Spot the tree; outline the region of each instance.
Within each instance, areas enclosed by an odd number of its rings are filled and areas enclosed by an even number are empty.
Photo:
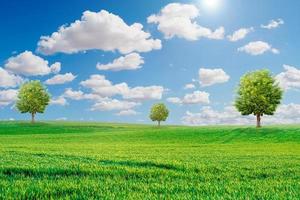
[[[35,117],[36,113],[44,113],[45,110],[47,105],[48,105],[50,100],[50,96],[46,88],[42,85],[40,81],[29,81],[21,86],[19,90],[17,103],[16,104],[17,109],[22,113],[30,113],[32,118],[32,123],[36,122],[35,121]]]
[[[167,118],[169,114],[169,111],[166,106],[162,103],[158,103],[158,104],[153,105],[151,109],[150,118],[152,121],[156,121],[158,122],[158,126],[160,126],[161,121],[166,121]]]
[[[259,71],[250,72],[246,74],[241,78],[238,90],[238,95],[235,102],[235,106],[239,112],[243,115],[247,115],[254,114],[257,120],[257,128],[261,127],[261,117],[264,115],[273,115],[281,101],[283,93],[282,89],[278,85],[272,75],[268,70],[257,70]]]

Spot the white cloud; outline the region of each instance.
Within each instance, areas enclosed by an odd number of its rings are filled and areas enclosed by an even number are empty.
[[[244,124],[248,124],[252,125],[255,121],[253,116],[240,116],[242,115],[238,112],[237,112],[235,108],[231,106],[227,106],[229,107],[225,107],[224,111],[218,111],[214,110],[210,107],[203,107],[199,113],[194,113],[187,111],[185,116],[182,119],[183,124],[190,125],[223,125],[227,124],[234,125]]]
[[[274,48],[272,48],[271,51],[273,54],[279,54],[280,52],[278,49]]]
[[[236,31],[231,35],[228,35],[227,37],[230,41],[234,42],[244,39],[250,32],[254,31],[254,28],[252,27],[250,28],[242,28]]]
[[[116,114],[118,116],[131,116],[136,115],[139,113],[134,110],[128,109],[130,110],[123,110]]]
[[[5,69],[14,73],[17,74],[28,76],[46,75],[52,73],[57,73],[60,71],[61,65],[58,61],[50,66],[49,66],[47,61],[40,57],[35,55],[30,51],[26,51],[16,56],[9,58],[6,64],[5,65]]]
[[[292,103],[291,104],[287,104],[279,106],[274,116],[267,116],[265,120],[267,124],[299,124],[300,122],[300,104],[296,104]]]
[[[75,91],[70,88],[67,88],[64,93],[63,96],[64,97],[74,100],[80,100],[84,99],[84,93],[81,91]]]
[[[61,118],[57,118],[56,121],[67,121],[67,117],[59,117]]]
[[[92,106],[91,110],[94,111],[104,111],[121,110],[128,110],[133,108],[141,104],[135,102],[123,101],[115,99],[108,99],[96,103]]]
[[[106,97],[103,97],[97,94],[93,93],[87,93],[83,95],[83,99],[94,101],[98,101],[96,102],[101,101],[109,98]]]
[[[109,80],[108,81],[104,75],[99,75],[93,74],[95,75],[91,75],[89,79],[86,80],[81,82],[80,84],[85,87],[93,89],[93,90],[97,88],[98,87],[107,87],[112,86],[112,84]]]
[[[194,41],[192,40],[197,40],[203,37],[211,39],[223,39],[225,30],[222,26],[214,31],[208,28],[200,26],[196,21],[196,19],[199,15],[199,10],[195,5],[189,4],[171,3],[162,8],[159,14],[154,14],[148,17],[147,21],[150,23],[158,24],[158,30],[162,32],[167,40],[175,36],[189,40]]]
[[[285,71],[283,72],[282,72],[276,76],[276,79],[281,87],[286,90],[291,89],[300,89],[300,70],[295,67],[287,65],[283,65],[283,67]]]
[[[121,56],[121,57],[116,59],[111,63],[106,64],[102,64],[98,63],[96,67],[97,69],[102,70],[110,70],[114,71],[129,70],[134,70],[138,69],[142,67],[141,65],[145,63],[144,62],[143,57],[142,57],[137,53],[132,53],[125,56]]]
[[[160,86],[153,86],[143,87],[139,86],[139,87],[130,88],[127,92],[123,94],[123,98],[137,101],[148,100],[160,100],[164,91],[164,88]]]
[[[19,76],[13,74],[0,67],[0,87],[5,88],[13,87],[17,87],[18,85],[22,84],[24,80]]]
[[[81,82],[80,85],[81,85],[92,90],[92,92],[104,97],[111,97],[117,95],[121,95],[127,93],[129,89],[128,85],[125,83],[116,84],[114,85],[102,75],[91,75],[89,79],[86,80]]]
[[[220,68],[216,69],[212,69],[200,68],[199,71],[199,75],[200,83],[203,87],[210,86],[216,84],[223,83],[227,82],[230,78],[230,76],[226,74],[223,69]]]
[[[272,48],[273,47],[269,44],[265,42],[261,41],[254,41],[256,42],[251,42],[246,45],[242,47],[238,48],[238,51],[247,53],[254,56],[264,54],[264,53],[269,51],[275,54],[279,54],[280,53],[278,49]]]
[[[193,93],[187,94],[181,99],[177,97],[173,97],[167,98],[167,101],[174,104],[180,104],[178,105],[185,104],[209,104],[210,102],[209,98],[210,94],[206,92],[200,91],[194,91]]]
[[[180,98],[176,97],[171,97],[166,99],[168,103],[169,102],[175,104],[182,104],[182,100]]]
[[[59,73],[61,69],[61,63],[59,62],[55,62],[57,63],[52,64],[50,67],[51,72],[55,74]]]
[[[261,28],[270,29],[274,29],[278,27],[279,27],[279,26],[284,24],[284,21],[282,19],[278,19],[276,20],[272,20],[268,23],[270,24],[265,25],[261,25]]]
[[[196,91],[190,94],[186,94],[183,99],[182,102],[184,104],[209,104],[210,100],[209,102],[209,95],[210,97],[209,93],[200,91]]]
[[[138,87],[130,88],[126,83],[114,84],[108,80],[102,75],[91,75],[89,79],[88,79],[79,84],[91,90],[90,93],[85,93],[80,90],[72,90],[71,88],[67,88],[63,94],[62,97],[69,99],[76,100],[91,100],[94,104],[91,108],[91,110],[109,111],[112,110],[125,111],[119,114],[125,115],[126,111],[131,110],[136,106],[140,105],[140,101],[149,100],[157,100],[162,98],[162,94],[165,90],[163,87],[159,86]],[[112,99],[113,96],[120,96],[123,100]]]
[[[63,94],[62,97],[67,98],[73,100],[78,100],[76,101],[83,100],[89,100],[99,102],[97,101],[107,100],[108,98],[100,96],[99,94],[93,93],[84,93],[83,91],[79,90],[72,90],[71,88],[67,88]]]
[[[60,74],[56,75],[53,77],[45,81],[45,84],[50,85],[54,85],[67,83],[72,81],[77,77],[75,76],[71,73],[67,73],[65,74]]]
[[[190,83],[191,84],[186,84],[184,87],[184,89],[187,89],[185,90],[190,89],[194,89],[196,86],[194,84]]]
[[[61,96],[57,98],[55,98],[50,100],[50,104],[53,105],[57,105],[64,106],[68,105],[68,103],[66,99],[62,96]]]
[[[235,107],[231,106],[226,106],[223,111],[214,110],[210,107],[203,107],[199,113],[194,113],[187,111],[185,115],[182,119],[183,124],[190,125],[251,125],[255,126],[256,120],[255,115],[243,116],[237,111]],[[262,121],[263,124],[296,124],[300,123],[300,104],[288,104],[279,106],[276,113],[272,116],[266,116],[268,115],[263,116]]]
[[[60,27],[58,31],[51,34],[51,36],[42,36],[38,44],[38,51],[46,55],[53,54],[57,52],[61,52],[70,54],[93,49],[108,51],[113,51],[117,50],[123,54],[127,54],[135,51],[140,52],[148,52],[154,49],[161,49],[161,41],[152,39],[150,33],[143,31],[143,25],[139,23],[135,23],[129,26],[118,16],[103,10],[99,12],[84,11],[81,20],[77,20],[69,25]]]
[[[123,100],[112,99],[107,97],[104,97],[96,93],[89,93],[85,94],[85,93],[79,90],[77,91],[71,90],[73,89],[68,88],[61,97],[70,99],[75,100],[90,100],[94,102],[94,105],[92,105],[91,110],[94,111],[109,111],[116,110],[120,111],[119,115],[132,115],[132,108],[133,108],[140,105],[140,103],[138,102],[134,102]]]
[[[10,89],[6,90],[0,90],[0,107],[5,106],[6,106],[13,103],[17,100],[18,90]]]
[[[85,87],[91,89],[93,93],[97,94],[103,97],[111,97],[116,95],[120,95],[125,99],[136,100],[140,101],[141,100],[158,100],[162,98],[162,95],[164,91],[164,88],[160,86],[152,86],[144,87],[140,86],[132,88],[131,88],[125,83],[113,84],[102,75],[91,75],[89,79],[81,82],[80,84]]]

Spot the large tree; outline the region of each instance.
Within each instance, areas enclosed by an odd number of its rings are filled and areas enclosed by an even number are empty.
[[[47,105],[48,105],[50,100],[50,96],[46,88],[42,85],[40,81],[30,81],[26,83],[25,83],[20,87],[18,95],[18,99],[16,105],[17,109],[22,113],[30,113],[32,118],[32,123],[36,122],[35,121],[35,117],[36,113],[44,113],[45,110]]]
[[[166,106],[162,103],[160,103],[153,105],[153,107],[151,109],[150,115],[150,119],[153,121],[157,121],[158,122],[158,126],[160,126],[161,121],[166,121],[167,118],[169,114],[169,111]]]
[[[260,70],[256,71],[247,73],[241,78],[238,90],[238,95],[235,102],[235,106],[242,115],[246,115],[255,114],[257,121],[257,128],[261,127],[261,117],[264,115],[273,115],[281,101],[283,92],[276,82],[269,70]]]

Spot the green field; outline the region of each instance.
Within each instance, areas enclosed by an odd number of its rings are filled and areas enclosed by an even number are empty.
[[[247,127],[190,127],[170,126],[158,128],[153,126],[139,125],[110,124],[90,123],[69,123],[47,122],[33,125],[20,122],[0,122],[0,199],[127,199],[300,199],[300,126],[275,126],[258,129]]]

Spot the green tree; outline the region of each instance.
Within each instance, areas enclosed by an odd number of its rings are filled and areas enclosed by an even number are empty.
[[[153,121],[157,121],[158,122],[158,126],[160,126],[161,121],[166,121],[167,118],[169,114],[169,111],[166,106],[162,103],[158,103],[158,104],[153,105],[151,109],[150,115],[150,119]]]
[[[238,95],[235,102],[235,106],[239,112],[243,115],[247,115],[254,114],[257,120],[257,128],[261,127],[261,117],[264,115],[273,115],[281,101],[283,93],[282,89],[278,85],[269,70],[257,70],[259,71],[250,72],[246,74],[241,78],[238,90]]]
[[[35,121],[35,117],[36,113],[44,113],[45,110],[47,105],[48,105],[50,100],[50,96],[46,88],[42,85],[40,81],[30,81],[26,83],[25,83],[20,87],[18,95],[18,99],[16,105],[17,109],[22,113],[30,113],[32,118],[32,123],[36,122]]]

